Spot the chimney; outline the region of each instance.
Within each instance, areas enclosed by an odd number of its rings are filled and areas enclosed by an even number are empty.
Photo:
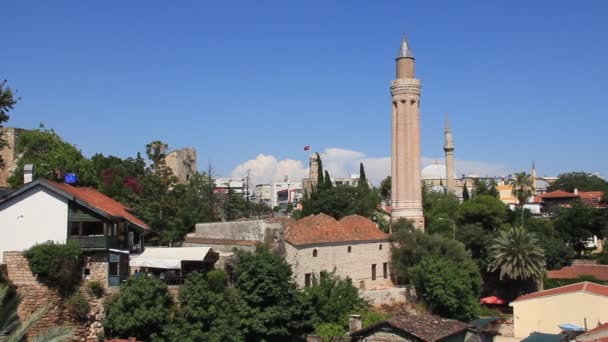
[[[574,195],[578,195],[579,193],[577,188],[575,188],[574,191]]]
[[[33,181],[34,171],[34,165],[32,164],[26,164],[25,166],[24,164],[23,175],[23,183],[26,184],[27,184]]]
[[[349,333],[353,333],[361,329],[362,329],[362,322],[361,315],[355,314],[351,314],[353,315],[349,315]]]

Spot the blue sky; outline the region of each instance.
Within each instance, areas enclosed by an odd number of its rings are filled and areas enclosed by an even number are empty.
[[[479,168],[478,173],[528,170],[533,159],[541,176],[579,169],[608,176],[608,160],[605,153],[608,34],[608,1],[266,1],[228,2],[178,1],[4,1],[0,15],[4,34],[0,62],[0,74],[22,98],[7,125],[28,128],[44,123],[89,155],[98,152],[126,157],[143,150],[146,143],[160,138],[174,148],[196,146],[201,169],[211,162],[218,173],[228,176],[237,166],[262,154],[280,161],[290,159],[306,163],[305,144],[319,151],[343,150],[364,161],[390,156],[390,80],[394,78],[394,58],[402,33],[406,33],[417,57],[417,75],[422,81],[422,153],[428,161],[442,156],[444,114],[450,113],[457,154],[463,169]]]

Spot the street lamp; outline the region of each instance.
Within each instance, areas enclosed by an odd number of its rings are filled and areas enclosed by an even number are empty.
[[[455,221],[450,219],[443,218],[439,217],[441,218],[438,218],[438,220],[451,222],[453,227],[453,240],[455,240],[455,234],[456,228]]]

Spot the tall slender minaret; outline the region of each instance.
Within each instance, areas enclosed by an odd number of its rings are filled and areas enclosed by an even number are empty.
[[[446,175],[446,185],[449,192],[454,192],[454,147],[453,143],[452,132],[449,123],[448,115],[446,113],[445,122],[445,143],[443,148],[445,153]]]
[[[535,164],[535,162],[533,161],[531,174],[532,188],[532,194],[535,195],[536,193],[536,182],[537,174]]]
[[[422,194],[420,160],[420,131],[419,100],[421,91],[420,80],[415,79],[415,60],[407,40],[404,35],[396,60],[396,79],[392,81],[390,89],[392,97],[392,141],[391,174],[392,179],[391,200],[392,211],[391,216],[392,221],[402,218],[412,220],[417,228],[424,229],[424,218],[422,208]]]

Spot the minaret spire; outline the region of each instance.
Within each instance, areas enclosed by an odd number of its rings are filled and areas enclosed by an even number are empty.
[[[391,193],[391,220],[405,219],[412,220],[417,228],[424,229],[424,218],[422,210],[422,196],[420,159],[420,116],[419,112],[420,86],[420,80],[415,78],[415,59],[409,43],[404,35],[396,59],[396,79],[392,81],[390,89],[392,98],[392,144],[391,167],[392,186]]]
[[[445,119],[445,131],[444,133],[445,137],[445,141],[443,149],[445,153],[446,175],[446,183],[448,191],[454,192],[454,147],[452,133],[449,123],[448,115],[446,112]]]
[[[532,187],[532,194],[535,195],[536,193],[536,183],[537,173],[535,163],[533,160],[532,167],[531,175]]]

